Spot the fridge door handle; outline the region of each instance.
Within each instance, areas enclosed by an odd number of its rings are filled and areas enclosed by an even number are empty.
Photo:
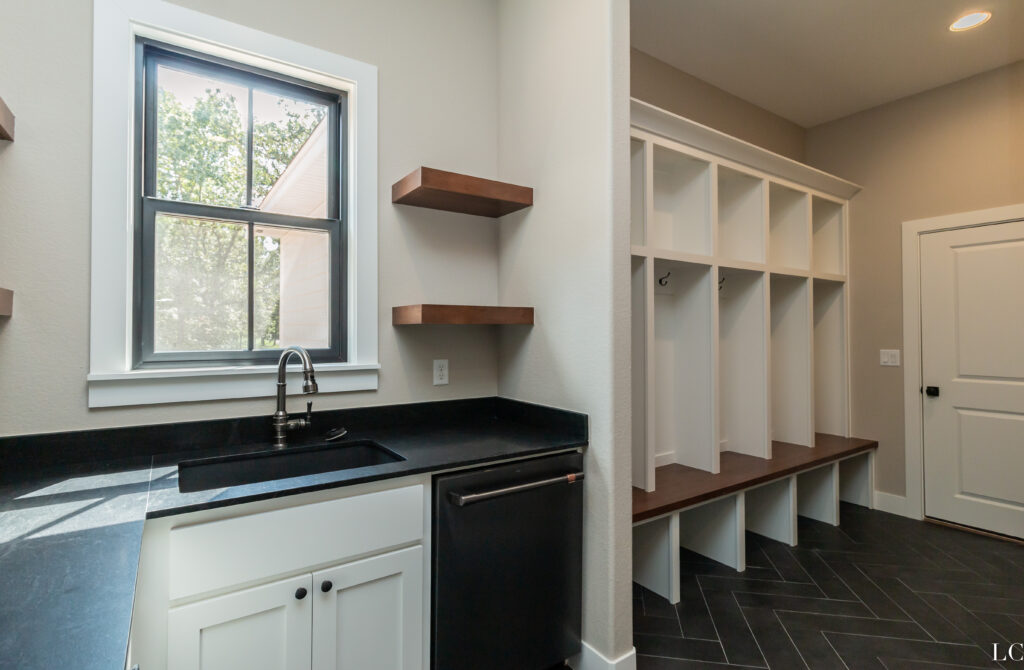
[[[559,484],[571,484],[584,479],[584,472],[576,472],[558,476],[480,492],[470,493],[449,492],[449,498],[450,502],[460,507],[516,493]]]

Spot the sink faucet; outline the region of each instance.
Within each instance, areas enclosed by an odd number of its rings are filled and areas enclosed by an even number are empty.
[[[277,386],[277,409],[273,416],[274,438],[273,444],[275,448],[286,448],[286,435],[289,430],[308,427],[311,423],[312,402],[307,402],[307,411],[305,418],[290,419],[286,409],[286,369],[289,358],[294,355],[299,357],[302,364],[303,378],[302,393],[307,394],[315,394],[318,390],[314,368],[308,352],[300,346],[289,346],[283,350],[279,360]]]

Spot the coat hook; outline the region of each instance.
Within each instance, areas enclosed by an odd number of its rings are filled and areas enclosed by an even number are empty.
[[[723,276],[722,278],[721,276],[718,282],[718,288],[720,292],[724,287],[724,284],[726,279],[727,278]]]
[[[671,275],[671,271],[670,271],[666,273],[666,275],[658,279],[658,284],[663,287],[668,285],[668,279]]]

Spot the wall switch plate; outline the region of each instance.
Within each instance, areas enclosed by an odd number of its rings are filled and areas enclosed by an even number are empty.
[[[882,349],[880,352],[880,365],[898,367],[900,366],[900,350],[896,349]]]
[[[447,385],[449,382],[449,365],[447,359],[435,359],[433,362],[433,385]]]

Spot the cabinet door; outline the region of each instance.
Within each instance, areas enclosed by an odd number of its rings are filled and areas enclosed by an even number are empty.
[[[313,670],[421,670],[424,661],[423,626],[423,547],[416,546],[318,572],[313,575],[314,614],[313,635]]]
[[[168,670],[223,670],[231,668],[244,668],[248,670],[309,670],[311,658],[312,577],[308,574],[174,608],[168,614]]]

